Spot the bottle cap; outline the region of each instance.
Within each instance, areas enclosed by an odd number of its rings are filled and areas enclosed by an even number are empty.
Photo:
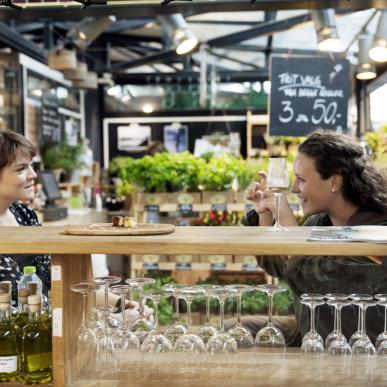
[[[34,266],[25,266],[23,270],[24,274],[31,274],[36,273],[36,267]]]
[[[11,293],[11,289],[12,289],[11,285],[12,285],[10,281],[3,281],[1,282],[0,283],[0,294],[4,293],[9,294]]]

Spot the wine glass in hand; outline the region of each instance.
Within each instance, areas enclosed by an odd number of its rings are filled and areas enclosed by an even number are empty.
[[[267,184],[268,188],[272,191],[275,197],[275,225],[267,230],[278,232],[285,231],[289,231],[280,225],[279,217],[280,211],[280,206],[281,192],[287,189],[289,184],[289,178],[285,158],[269,158],[269,170],[267,180]]]

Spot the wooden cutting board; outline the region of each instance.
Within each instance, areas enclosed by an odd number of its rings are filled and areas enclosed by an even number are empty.
[[[73,235],[111,236],[120,235],[155,235],[168,234],[174,232],[176,226],[169,224],[153,224],[139,223],[137,227],[133,228],[113,227],[111,223],[97,223],[92,225],[84,226],[68,226],[61,231],[62,234]]]

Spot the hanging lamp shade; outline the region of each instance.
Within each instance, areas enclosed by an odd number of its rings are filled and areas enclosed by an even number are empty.
[[[89,71],[84,79],[76,80],[73,81],[73,85],[75,88],[82,89],[97,89],[98,85],[98,81],[97,74],[96,72],[91,72]]]
[[[387,10],[382,10],[379,19],[378,25],[376,31],[375,37],[371,48],[369,52],[370,58],[376,62],[387,62]]]
[[[358,54],[359,62],[356,71],[356,78],[360,80],[368,80],[376,78],[377,75],[375,65],[372,61],[369,55],[369,50],[372,44],[373,37],[369,34],[363,34],[359,39],[359,56]]]
[[[77,68],[64,70],[63,71],[65,78],[69,79],[70,80],[81,80],[86,78],[88,74],[88,68],[86,63],[84,62],[78,62],[78,64]]]
[[[63,70],[76,69],[77,67],[77,59],[75,50],[63,49],[58,49],[48,53],[48,64],[51,69],[59,70]]]

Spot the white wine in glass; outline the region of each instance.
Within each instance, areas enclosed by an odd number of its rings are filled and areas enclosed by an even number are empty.
[[[269,158],[269,168],[267,180],[268,189],[273,192],[275,196],[275,222],[274,226],[269,228],[268,231],[280,232],[284,231],[288,231],[286,228],[280,225],[279,217],[280,209],[280,203],[281,193],[287,189],[289,185],[289,178],[286,163],[286,158]]]

